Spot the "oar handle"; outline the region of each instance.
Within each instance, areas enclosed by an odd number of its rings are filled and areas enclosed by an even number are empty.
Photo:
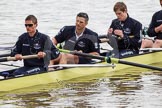
[[[14,57],[3,57],[5,58],[0,58],[0,62],[11,61],[13,61],[17,59]],[[38,55],[25,55],[27,56],[22,56],[22,59],[27,59],[38,58]]]
[[[22,59],[27,59],[38,58],[38,55],[25,55],[27,56],[22,56]]]
[[[100,43],[109,42],[109,39],[105,38],[101,38],[103,39],[100,39]]]

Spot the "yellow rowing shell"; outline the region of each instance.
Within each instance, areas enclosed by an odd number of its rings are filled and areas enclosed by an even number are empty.
[[[52,71],[44,73],[32,75],[20,77],[5,80],[1,80],[0,83],[0,91],[3,92],[9,91],[16,90],[28,87],[30,87],[38,85],[42,85],[52,83],[56,83],[59,81],[63,81],[70,80],[76,78],[93,75],[96,74],[96,75],[98,74],[109,73],[109,76],[112,76],[116,74],[122,74],[121,72],[119,73],[118,72],[119,70],[123,70],[122,72],[124,72],[124,70],[122,69],[126,69],[134,66],[131,66],[123,64],[115,64],[116,66],[115,68],[109,67],[81,67],[69,68],[61,70]],[[137,63],[144,64],[151,64],[158,63],[162,62],[161,56],[162,54],[161,52],[151,52],[153,53],[143,54],[136,56],[132,57],[124,58],[124,60]],[[143,68],[138,67],[138,71],[139,70]],[[107,64],[104,62],[100,64]],[[149,70],[148,68],[147,70]]]

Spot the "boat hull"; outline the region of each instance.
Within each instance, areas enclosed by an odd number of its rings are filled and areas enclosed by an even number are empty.
[[[122,74],[117,72],[120,70],[123,70],[124,73],[124,69],[130,68],[134,66],[132,66],[121,64],[115,64],[116,66],[115,68],[109,67],[79,67],[71,68],[60,70],[53,71],[39,74],[32,75],[20,77],[8,79],[6,80],[1,80],[0,83],[0,91],[3,92],[15,90],[23,88],[30,87],[38,85],[42,85],[52,83],[58,83],[58,81],[63,81],[70,80],[76,78],[93,75],[96,74],[96,75],[99,74],[108,73],[110,77],[111,76],[115,74]],[[154,53],[145,54],[138,56],[131,57],[125,58],[124,59],[124,60],[137,63],[146,64],[151,64],[158,63],[162,62],[162,59],[159,59],[160,55],[161,57],[161,52],[152,52]],[[139,67],[138,70],[143,69]],[[101,63],[104,64],[105,62]],[[148,70],[150,69],[145,69]]]

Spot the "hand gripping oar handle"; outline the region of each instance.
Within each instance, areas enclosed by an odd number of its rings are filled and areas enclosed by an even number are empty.
[[[11,61],[13,61],[17,59],[14,57],[2,57],[4,58],[0,58],[0,62]],[[22,56],[22,59],[27,59],[38,58],[38,56],[36,55],[25,55],[27,56]]]

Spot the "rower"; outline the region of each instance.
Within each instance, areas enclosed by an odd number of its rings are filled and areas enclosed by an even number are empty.
[[[129,16],[127,12],[127,7],[124,2],[117,2],[114,6],[114,11],[117,17],[117,19],[114,19],[111,24],[108,30],[108,35],[110,40],[110,44],[114,49],[112,53],[114,54],[114,57],[121,58],[133,55],[135,55],[139,53],[139,49],[141,45],[140,38],[142,28],[142,24],[138,21],[130,17]]]
[[[141,48],[149,48],[147,47],[152,48],[162,48],[162,10],[161,10],[157,12],[156,12],[153,14],[151,22],[148,29],[147,33],[149,37],[155,37],[155,39],[153,41],[149,39],[143,39]],[[162,7],[162,0],[160,0],[160,4]]]
[[[52,38],[54,44],[57,45],[59,43],[65,42],[63,48],[69,50],[73,50],[81,52],[88,53],[94,55],[99,55],[99,43],[98,34],[87,28],[86,27],[88,23],[89,18],[87,13],[81,12],[77,14],[76,18],[76,22],[75,26],[64,26],[55,37]],[[61,53],[61,58],[57,60],[51,60],[51,65],[56,64],[57,62],[61,64],[87,64],[92,62],[92,60],[88,58],[70,54]]]
[[[37,28],[36,30],[38,24],[37,22],[37,18],[33,15],[28,15],[25,20],[25,24],[26,30],[28,32],[26,32],[19,36],[19,37],[16,43],[11,55],[15,57],[17,61],[18,60],[22,60],[24,55],[37,55],[37,58],[27,59],[23,60],[24,64],[24,66],[20,68],[13,72],[13,75],[20,75],[33,74],[47,71],[50,59],[54,59],[58,57],[59,57],[59,52],[53,44],[51,40],[50,41],[50,37],[42,33],[38,32]]]

